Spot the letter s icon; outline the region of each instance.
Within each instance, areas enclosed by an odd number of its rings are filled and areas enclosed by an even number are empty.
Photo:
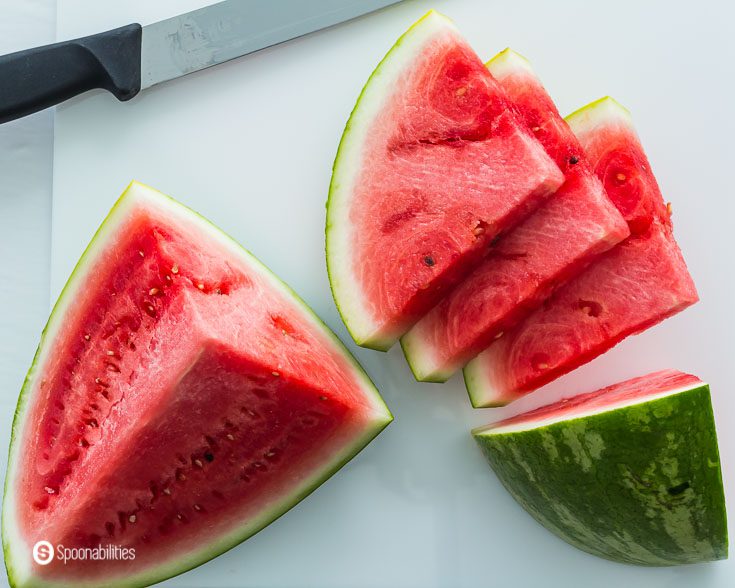
[[[47,565],[54,559],[54,549],[50,542],[44,540],[40,540],[34,545],[32,554],[35,562],[40,565]]]

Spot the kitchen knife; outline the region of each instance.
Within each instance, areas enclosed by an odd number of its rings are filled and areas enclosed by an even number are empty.
[[[0,124],[52,106],[77,95],[96,88],[107,90],[121,101],[128,101],[146,88],[283,42],[345,21],[396,3],[401,0],[229,0],[146,26],[132,24],[94,35],[0,56]]]

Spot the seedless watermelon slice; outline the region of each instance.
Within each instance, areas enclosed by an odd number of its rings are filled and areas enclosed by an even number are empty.
[[[134,183],[117,203],[81,259],[55,307],[21,393],[13,429],[3,508],[3,541],[8,572],[12,585],[92,586],[147,585],[203,563],[252,535],[298,502],[365,446],[392,418],[370,380],[337,339],[288,288],[243,249],[196,214],[147,187]],[[135,550],[135,560],[61,561],[58,557],[45,567],[33,562],[32,549],[40,539],[69,549],[113,546]]]
[[[726,558],[728,549],[726,513],[716,433],[708,385],[697,378],[671,369],[623,382],[598,391],[573,397],[473,431],[474,437],[506,489],[539,523],[571,544],[590,553],[619,562],[655,566],[695,563]]]
[[[327,262],[333,294],[348,330],[359,345],[385,350],[479,262],[491,240],[541,203],[564,180],[560,171],[529,132],[520,125],[503,92],[476,55],[447,19],[432,11],[410,28],[397,42],[370,77],[347,124],[335,162],[328,203],[326,234]]]
[[[593,168],[630,227],[631,236],[603,256],[579,276],[563,286],[541,307],[465,367],[465,380],[473,406],[493,406],[506,404],[519,396],[534,390],[600,355],[628,336],[640,332],[681,311],[698,300],[696,289],[674,237],[670,216],[627,111],[611,98],[605,98],[589,105],[566,119],[579,139]]]
[[[483,263],[419,321],[400,341],[414,375],[420,380],[444,381],[541,304],[559,284],[581,272],[590,261],[628,236],[628,226],[588,164],[577,139],[561,116],[527,60],[509,48],[488,62],[487,67],[519,111],[524,124],[532,131],[565,175],[565,183],[548,201],[500,241]]]

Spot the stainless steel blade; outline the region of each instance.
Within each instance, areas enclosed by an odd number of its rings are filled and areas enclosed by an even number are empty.
[[[200,70],[345,21],[396,3],[401,0],[228,0],[143,27],[141,67],[141,89]]]

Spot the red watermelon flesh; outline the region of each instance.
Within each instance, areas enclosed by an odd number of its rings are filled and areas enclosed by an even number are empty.
[[[508,48],[488,63],[490,71],[512,101],[525,125],[532,131],[565,175],[565,182],[555,194],[528,218],[499,241],[482,264],[418,322],[400,341],[414,374],[419,380],[444,381],[541,304],[558,285],[582,271],[590,261],[628,236],[628,226],[590,167],[576,138],[526,60]]]
[[[514,430],[529,426],[541,426],[564,420],[572,419],[578,416],[586,416],[644,400],[656,396],[667,395],[679,390],[690,388],[702,383],[698,377],[672,369],[667,369],[634,378],[591,392],[579,394],[505,419],[486,427],[498,431]]]
[[[364,373],[334,337],[287,288],[253,258],[196,215],[144,186],[133,185],[111,213],[59,300],[21,398],[14,434],[2,522],[10,575],[18,587],[40,581],[80,585],[149,584],[199,564],[248,537],[295,504],[361,448],[390,421],[390,415]],[[40,539],[69,548],[114,545],[136,550],[135,560],[54,562],[42,568],[29,560],[33,544]]]
[[[348,123],[336,160],[328,204],[327,255],[332,290],[345,323],[357,344],[386,350],[481,260],[491,240],[538,206],[563,180],[560,170],[515,116],[502,89],[448,20],[432,12],[415,24],[392,49],[369,80]]]
[[[568,117],[569,124],[579,139],[596,174],[602,181],[609,195],[629,223],[631,236],[603,256],[579,276],[562,287],[539,309],[465,367],[465,378],[474,406],[502,405],[553,380],[600,355],[630,335],[638,333],[679,312],[699,300],[696,289],[674,237],[670,215],[627,111],[610,98],[592,104]]]

